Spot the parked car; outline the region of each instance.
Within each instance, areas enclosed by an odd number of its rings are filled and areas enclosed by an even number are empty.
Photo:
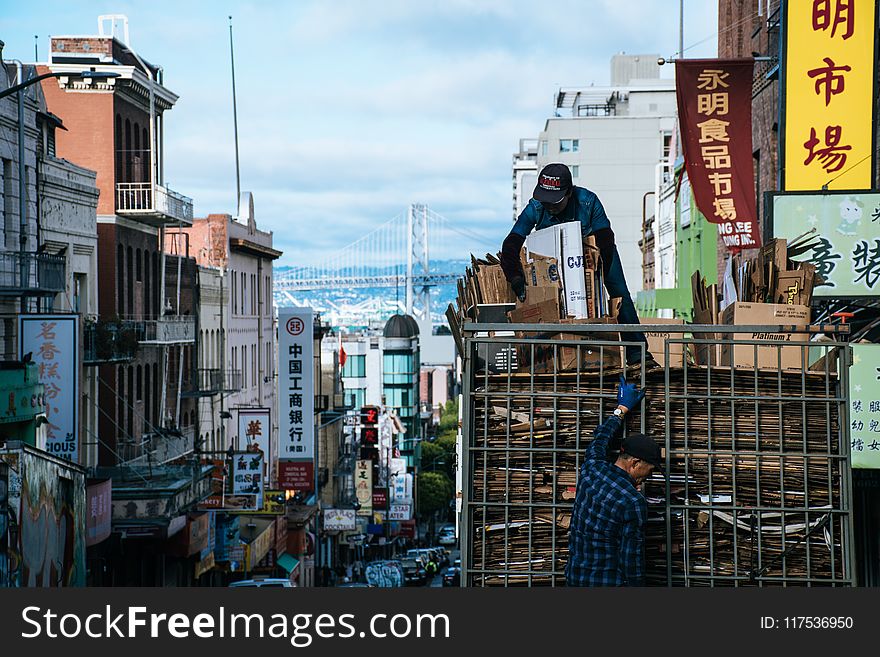
[[[277,578],[267,578],[259,579],[255,579],[243,580],[232,583],[228,586],[237,588],[242,587],[274,587],[291,588],[295,586],[287,579]]]
[[[336,584],[336,588],[373,588],[373,586],[367,583],[357,582],[348,582],[344,583]]]
[[[461,586],[461,581],[460,577],[461,573],[460,566],[449,566],[443,574],[442,583],[443,587]],[[459,560],[455,561],[460,564]]]
[[[405,585],[421,585],[425,583],[426,577],[426,571],[421,563],[415,559],[408,558],[401,561],[404,574]]]
[[[441,546],[454,545],[456,544],[455,528],[452,526],[444,526],[440,531],[438,535],[438,542]]]

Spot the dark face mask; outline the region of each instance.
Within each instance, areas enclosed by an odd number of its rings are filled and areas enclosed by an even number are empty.
[[[543,208],[549,213],[554,216],[557,216],[563,212],[566,208],[570,199],[571,193],[570,190],[563,198],[562,200],[554,204],[542,203]]]

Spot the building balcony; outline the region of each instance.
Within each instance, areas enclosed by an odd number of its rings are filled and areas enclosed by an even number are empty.
[[[140,342],[145,345],[161,345],[191,343],[195,342],[195,317],[186,315],[167,315],[160,318],[149,320],[143,320],[136,322],[140,327]]]
[[[135,358],[142,335],[140,327],[137,323],[119,321],[87,320],[84,325],[84,366],[91,366],[109,363],[129,362]]]
[[[185,382],[181,397],[208,397],[219,394],[228,394],[240,391],[242,387],[242,374],[240,370],[204,369],[197,369],[192,375],[189,381]]]
[[[31,252],[5,251],[0,253],[0,297],[35,296],[52,296],[66,290],[66,260],[64,256],[53,255],[45,253]]]
[[[192,199],[175,192],[163,186],[147,182],[129,183],[116,183],[116,210],[119,215],[129,217],[156,227],[160,227],[182,223],[192,226],[193,214],[193,206]]]
[[[194,428],[190,426],[182,429],[163,429],[155,432],[147,433],[142,436],[142,443],[140,449],[140,455],[126,460],[125,466],[139,466],[162,465],[191,454],[194,450],[195,433]]]

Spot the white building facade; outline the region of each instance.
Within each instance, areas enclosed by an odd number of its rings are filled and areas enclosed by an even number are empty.
[[[634,296],[642,287],[642,255],[638,242],[642,232],[643,195],[655,190],[658,167],[667,160],[676,118],[676,102],[674,80],[659,78],[658,55],[616,56],[612,59],[612,87],[561,88],[556,95],[556,116],[547,120],[544,129],[538,134],[537,170],[552,162],[562,162],[570,167],[575,185],[586,187],[598,195],[610,220],[630,291]]]

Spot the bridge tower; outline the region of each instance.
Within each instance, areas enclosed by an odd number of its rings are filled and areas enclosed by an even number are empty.
[[[425,320],[430,320],[430,286],[427,282],[430,271],[429,264],[428,207],[424,204],[410,204],[407,213],[407,260],[406,283],[406,314]],[[422,283],[418,284],[414,283],[415,277],[420,277]]]

